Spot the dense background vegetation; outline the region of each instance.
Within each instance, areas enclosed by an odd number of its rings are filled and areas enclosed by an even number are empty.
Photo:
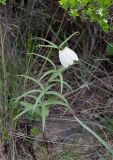
[[[102,160],[111,160],[113,156],[113,70],[113,36],[112,17],[113,13],[112,0],[69,0],[20,0],[13,0],[7,1],[1,0],[0,3],[0,153],[1,159],[12,160],[21,160],[25,159],[38,160]],[[76,52],[79,58],[78,62],[66,69],[61,66],[59,59],[59,49],[62,50],[65,46],[69,47]]]

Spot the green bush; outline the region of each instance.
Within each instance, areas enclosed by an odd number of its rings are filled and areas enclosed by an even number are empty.
[[[0,4],[4,4],[5,5],[6,4],[6,0],[0,0]]]
[[[62,7],[67,11],[68,11],[69,15],[73,17],[74,18],[76,18],[78,16],[83,20],[87,21],[89,20],[91,22],[97,22],[104,31],[108,31],[110,27],[108,23],[107,18],[109,11],[109,7],[113,4],[113,0],[60,0],[59,2]]]

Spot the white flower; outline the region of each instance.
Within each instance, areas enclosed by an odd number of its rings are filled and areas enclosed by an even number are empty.
[[[74,51],[67,47],[63,48],[65,49],[59,51],[59,59],[63,67],[68,68],[66,67],[70,67],[69,66],[74,64],[74,60],[77,61],[78,61],[78,57],[76,53]]]
[[[103,20],[105,21],[103,22],[108,23],[108,20],[106,19]]]
[[[101,8],[98,10],[97,10],[96,14],[99,14],[102,18],[103,14],[102,11],[103,13],[103,9]]]

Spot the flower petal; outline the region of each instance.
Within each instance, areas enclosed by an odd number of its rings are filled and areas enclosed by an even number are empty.
[[[74,60],[70,57],[70,53],[66,52],[65,53],[64,51],[62,55],[65,61],[68,65],[72,65],[74,62]]]
[[[59,59],[62,65],[66,68],[73,64],[74,62],[75,61],[73,60],[78,61],[78,57],[76,53],[74,51],[67,47],[63,48],[65,49],[59,51]]]
[[[64,68],[68,68],[69,66],[70,65],[66,62],[63,54],[62,51],[59,51],[59,58],[60,62]]]
[[[73,60],[78,61],[79,60],[77,55],[74,51],[67,47],[65,47],[65,51],[67,55],[68,52],[70,58]]]

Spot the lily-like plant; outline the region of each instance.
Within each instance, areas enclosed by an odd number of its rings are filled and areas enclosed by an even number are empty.
[[[63,50],[63,45],[73,36],[77,33],[74,33],[69,37],[59,46],[58,46],[51,42],[47,40],[40,38],[39,39],[49,43],[49,45],[38,45],[38,46],[55,48],[59,50],[59,59],[63,67],[57,69],[55,65],[51,60],[46,57],[34,53],[30,53],[30,54],[34,54],[45,59],[53,66],[52,69],[51,69],[42,75],[38,80],[34,78],[28,76],[22,75],[25,79],[28,79],[35,83],[37,87],[36,89],[29,90],[29,91],[18,97],[17,98],[15,102],[22,106],[24,109],[14,118],[16,119],[20,117],[25,114],[32,116],[40,117],[42,120],[42,127],[44,132],[45,123],[47,115],[48,117],[49,111],[51,106],[60,105],[67,107],[67,108],[73,116],[76,121],[88,131],[97,139],[98,139],[105,148],[113,155],[113,151],[109,145],[99,136],[90,128],[85,124],[77,117],[75,116],[74,112],[71,108],[68,102],[62,93],[64,85],[71,89],[69,85],[63,80],[63,77],[62,72],[68,67],[74,63],[74,60],[77,61],[79,60],[77,55],[74,51],[67,47],[66,46]],[[54,90],[54,86],[59,83],[60,83],[61,87],[61,93],[58,93],[60,92]],[[48,82],[47,80],[45,84],[44,82],[44,78],[49,76]]]

